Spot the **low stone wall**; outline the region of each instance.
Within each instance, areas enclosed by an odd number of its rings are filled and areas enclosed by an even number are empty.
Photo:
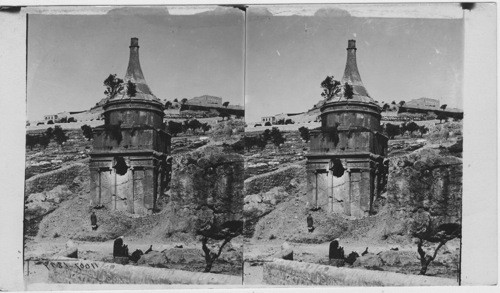
[[[457,281],[452,279],[413,275],[409,275],[397,273],[359,269],[344,268],[301,262],[276,259],[272,262],[264,263],[263,273],[264,283],[272,285],[317,285],[340,286],[449,286],[458,285]]]
[[[66,185],[71,189],[73,183],[76,177],[80,176],[88,178],[90,175],[88,164],[81,162],[66,166],[59,169],[48,172],[34,176],[25,181],[25,195],[28,195],[34,193],[46,191],[50,190],[59,185]]]
[[[263,174],[257,175],[247,179],[244,183],[245,194],[248,195],[253,194],[257,194],[262,192],[266,192],[277,186],[283,186],[287,192],[293,186],[289,184],[293,178],[305,178],[305,166],[303,165],[294,164],[274,171]]]
[[[209,284],[214,285],[242,285],[242,278],[237,276],[177,270],[137,266],[81,260],[52,260],[45,264],[49,272],[49,281],[54,283],[87,284],[184,284],[205,285]]]

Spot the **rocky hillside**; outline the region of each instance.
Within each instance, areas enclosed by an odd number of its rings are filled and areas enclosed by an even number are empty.
[[[390,168],[387,189],[375,202],[377,214],[363,219],[353,220],[340,215],[334,215],[321,211],[312,212],[316,228],[315,233],[307,233],[305,219],[309,211],[306,205],[306,177],[299,172],[305,172],[305,160],[300,158],[296,153],[287,160],[276,153],[278,158],[283,158],[275,169],[267,165],[268,172],[253,176],[245,180],[245,216],[247,220],[245,227],[245,236],[263,240],[278,239],[304,243],[320,243],[332,240],[338,237],[365,240],[369,242],[411,243],[410,226],[415,212],[420,208],[428,210],[437,223],[451,222],[455,223],[461,221],[462,163],[461,155],[462,129],[461,122],[449,122],[444,124],[432,125],[429,133],[421,137],[400,136],[389,142],[389,150]],[[268,145],[266,149],[257,156],[249,154],[246,159],[248,164],[258,158],[277,151]],[[299,143],[301,153],[307,151],[307,147]],[[292,148],[279,150],[281,152],[293,151]],[[285,165],[294,163],[295,168]],[[287,137],[294,136],[288,133]]]

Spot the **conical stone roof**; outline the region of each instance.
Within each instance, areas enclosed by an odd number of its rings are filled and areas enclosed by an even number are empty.
[[[139,59],[139,51],[138,38],[131,38],[130,53],[129,62],[126,74],[124,78],[125,88],[122,92],[111,99],[112,100],[128,99],[145,100],[156,101],[160,101],[151,91],[144,77],[141,67]],[[127,86],[128,81],[132,81],[136,86],[137,94],[133,97],[129,97],[127,94],[126,84]]]
[[[375,103],[373,99],[371,98],[362,81],[358,69],[357,64],[356,53],[357,49],[355,40],[349,40],[348,42],[346,66],[344,72],[341,82],[343,86],[346,82],[353,87],[354,94],[352,99],[349,99],[349,101],[354,101],[370,103]],[[343,92],[331,100],[333,102],[346,101]]]

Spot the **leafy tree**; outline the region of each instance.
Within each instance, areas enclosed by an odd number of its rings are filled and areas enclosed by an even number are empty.
[[[226,109],[228,107],[229,103],[228,101],[227,101],[223,103],[223,105]]]
[[[208,132],[212,127],[207,123],[203,123],[201,126],[201,128],[204,134],[207,130]]]
[[[423,125],[421,127],[420,125],[419,131],[421,135],[422,138],[424,134],[428,133],[429,129]]]
[[[127,85],[127,95],[130,97],[135,97],[137,93],[137,91],[136,84],[134,83],[130,80],[128,80]]]
[[[187,98],[183,98],[181,101],[181,104],[184,104],[182,105],[187,104],[185,103],[189,100]]]
[[[30,148],[30,150],[32,150],[34,146],[38,143],[38,139],[34,136],[27,134],[26,135],[26,146]]]
[[[272,136],[271,133],[272,132],[268,129],[267,129],[263,131],[262,136],[262,137],[266,142],[270,140]]]
[[[386,103],[382,106],[384,107],[382,109],[385,113],[389,108],[390,110],[390,105]]]
[[[347,99],[352,99],[354,94],[353,89],[353,87],[346,82],[344,85],[344,97]]]
[[[49,124],[54,124],[54,121],[52,120],[50,120],[46,123]]]
[[[168,126],[167,128],[169,133],[173,136],[178,136],[176,135],[182,132],[183,132],[182,123],[175,122],[173,121],[169,121]]]
[[[219,258],[224,247],[228,243],[234,238],[242,234],[243,228],[243,222],[236,220],[224,222],[221,226],[217,225],[214,218],[213,222],[198,230],[197,234],[202,236],[201,243],[202,241],[202,249],[204,253],[205,257],[206,266],[205,267],[204,272],[210,272],[212,268],[214,261]],[[213,251],[207,246],[209,239],[223,242],[218,246],[218,250]]]
[[[334,80],[334,76],[327,76],[321,83],[320,87],[324,90],[321,94],[322,97],[327,99],[331,99],[332,98],[341,91],[340,82],[336,80]]]
[[[391,104],[396,105],[396,102],[394,101],[392,101]]]
[[[279,129],[277,127],[273,127],[271,131],[271,139],[274,145],[278,147],[286,141]]]
[[[446,109],[447,105],[448,104],[444,104],[440,106],[440,110],[441,109],[444,111]]]
[[[84,137],[89,141],[93,138],[93,133],[92,128],[88,125],[84,124],[86,125],[81,126],[81,128],[83,132]]]
[[[399,106],[402,107],[406,102],[402,100],[402,101],[399,102]]]
[[[201,128],[202,124],[196,119],[192,119],[194,120],[190,120],[188,124],[188,128],[192,130],[193,134],[197,132],[195,131],[200,128]]]
[[[65,142],[66,142],[68,138],[63,130],[60,126],[55,126],[53,133],[55,140],[59,145],[61,145]]]
[[[416,123],[412,121],[413,122],[408,123],[406,126],[406,130],[409,131],[411,136],[413,135],[413,132],[418,130],[421,128]]]
[[[77,120],[73,117],[69,117],[67,121],[68,123],[73,122],[77,122]]]
[[[394,139],[395,136],[401,134],[400,126],[389,123],[387,123],[385,126],[385,130],[389,138],[390,139]]]
[[[178,103],[178,99],[176,98],[172,101]]]
[[[116,77],[116,74],[110,74],[104,81],[104,85],[107,89],[103,92],[108,98],[112,98],[114,97],[121,92],[124,88],[123,82],[125,82],[121,79]]]
[[[170,109],[172,106],[172,102],[171,101],[167,101],[165,104],[165,108],[168,109]]]
[[[264,126],[272,126],[272,125],[269,121],[265,123]]]
[[[278,125],[284,125],[285,123],[285,119],[283,118],[281,119],[280,119],[274,122],[276,123],[273,124]]]
[[[45,134],[49,139],[52,139],[53,137],[53,133],[54,129],[50,127],[46,129]]]
[[[50,138],[46,135],[42,135],[38,137],[38,143],[41,147],[46,148],[49,144],[50,142]]]
[[[267,143],[267,140],[262,136],[264,135],[259,135],[259,139],[257,141],[256,145],[262,150],[266,147]]]
[[[306,142],[308,142],[310,138],[310,134],[309,129],[303,126],[298,129],[300,133],[301,138]]]
[[[61,117],[63,118],[59,119],[59,123],[67,123],[68,121],[67,117]]]
[[[294,121],[291,119],[286,119],[284,122],[285,125],[292,124],[294,124]]]

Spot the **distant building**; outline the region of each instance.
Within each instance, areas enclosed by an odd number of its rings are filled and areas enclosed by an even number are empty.
[[[52,120],[54,123],[55,121],[56,120],[60,117],[56,114],[52,114],[50,115],[46,115],[44,116],[44,120],[47,121]]]
[[[185,104],[202,106],[209,107],[222,107],[222,99],[223,98],[214,96],[206,95],[202,95],[204,96],[196,97],[189,99]]]
[[[427,98],[423,97],[421,98],[412,100],[404,104],[405,107],[420,108],[427,108],[438,109],[440,104],[439,100],[435,99]]]
[[[263,117],[262,116],[261,121],[265,123],[266,122],[270,122],[271,124],[275,122],[276,118],[273,116],[265,116],[267,117]]]

